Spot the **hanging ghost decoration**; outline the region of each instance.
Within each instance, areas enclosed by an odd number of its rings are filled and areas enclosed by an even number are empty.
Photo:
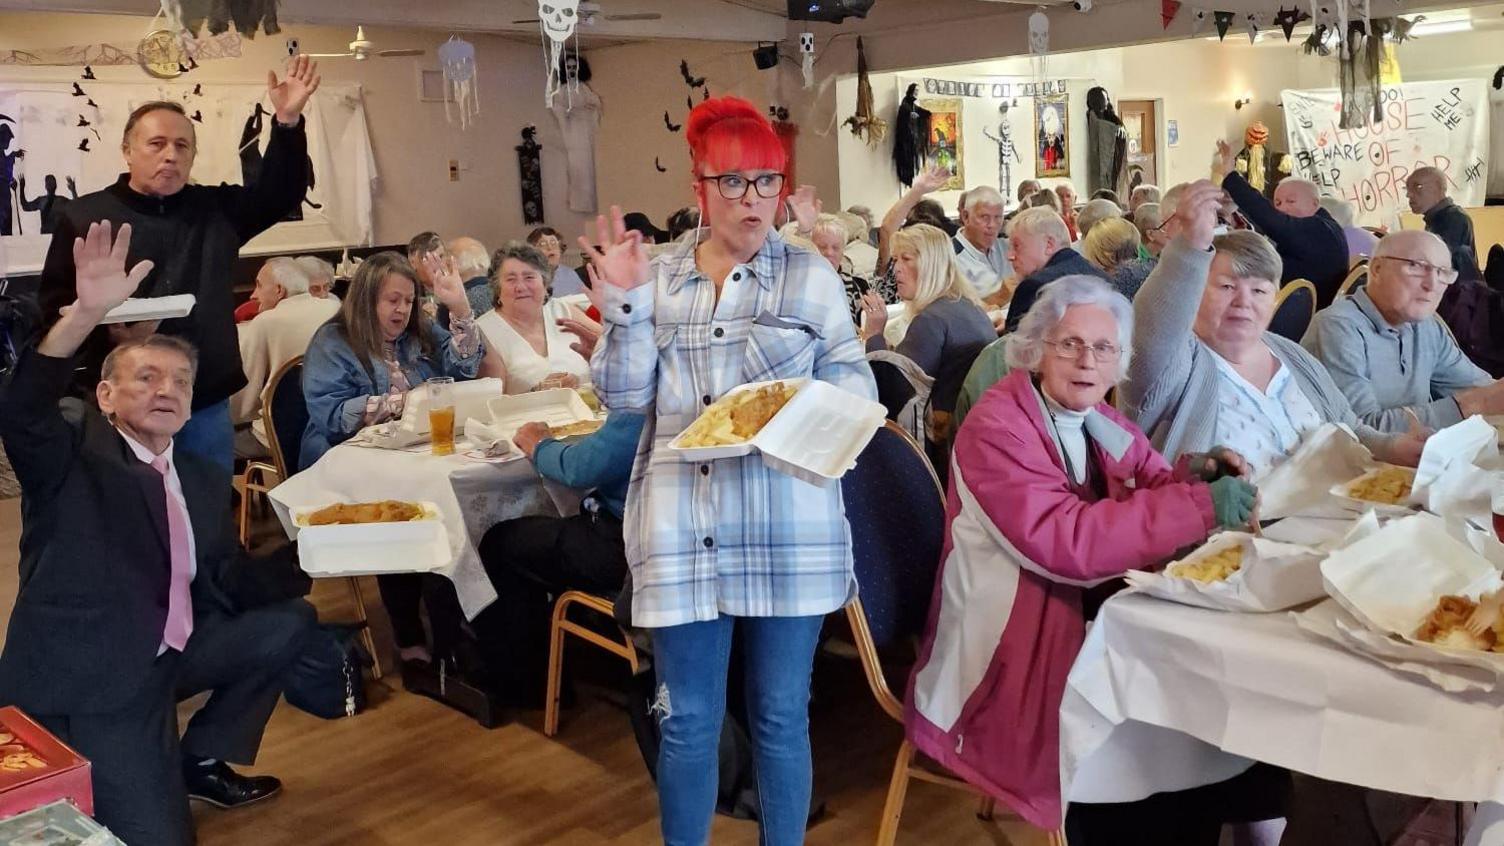
[[[815,35],[811,32],[803,32],[799,37],[800,50],[802,55],[801,70],[804,89],[808,90],[814,87]]]
[[[1028,20],[1028,35],[1032,69],[1035,82],[1043,83],[1047,77],[1047,56],[1049,48],[1049,19],[1042,9],[1032,13]]]
[[[1192,29],[1191,33],[1193,37],[1200,34],[1207,22],[1209,16],[1207,11],[1203,9],[1195,9],[1192,19]]]
[[[466,41],[452,37],[449,41],[440,46],[437,52],[445,82],[445,107],[446,121],[454,122],[451,105],[457,107],[459,122],[462,130],[467,129],[473,119],[479,115],[478,80],[474,46]]]
[[[545,87],[545,105],[551,107],[556,94],[566,85],[566,81],[561,79],[560,70],[563,66],[563,57],[568,48],[568,41],[576,35],[579,0],[538,0],[538,15],[540,30],[545,41],[546,82]],[[570,85],[571,93],[576,86]]]

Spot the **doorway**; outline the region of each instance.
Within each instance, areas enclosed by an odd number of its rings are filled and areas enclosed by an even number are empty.
[[[1120,100],[1118,107],[1127,137],[1127,155],[1125,168],[1130,193],[1137,184],[1159,185],[1159,157],[1157,100]],[[1126,194],[1122,199],[1126,203],[1129,198]]]

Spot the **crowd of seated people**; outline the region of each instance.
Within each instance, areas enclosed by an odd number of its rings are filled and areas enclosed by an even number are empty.
[[[754,460],[680,462],[666,446],[714,397],[751,380],[817,378],[883,403],[893,418],[916,413],[926,453],[947,487],[946,550],[905,708],[906,733],[915,746],[1030,822],[1091,846],[1132,827],[1148,842],[1214,844],[1224,824],[1244,825],[1248,843],[1277,843],[1291,784],[1287,773],[1262,765],[1227,783],[1120,805],[1064,804],[1058,775],[1059,704],[1088,623],[1128,569],[1153,569],[1217,531],[1249,525],[1260,479],[1325,423],[1345,424],[1378,460],[1414,467],[1430,433],[1474,414],[1504,414],[1504,386],[1471,360],[1437,315],[1445,294],[1474,269],[1470,231],[1425,168],[1406,187],[1428,230],[1376,234],[1354,225],[1351,207],[1297,178],[1281,181],[1271,202],[1244,182],[1221,147],[1211,180],[1134,187],[1127,200],[1100,190],[1082,205],[1069,182],[1025,179],[1012,197],[980,184],[938,203],[953,174],[927,169],[873,227],[870,209],[825,214],[812,188],[785,184],[786,152],[759,109],[729,96],[699,104],[686,121],[695,199],[658,228],[646,214],[612,212],[580,239],[581,271],[567,264],[565,238],[544,225],[490,253],[480,239],[427,232],[362,260],[339,299],[331,266],[315,257],[267,259],[238,325],[240,389],[207,394],[227,404],[239,456],[264,455],[267,438],[255,426],[269,377],[299,355],[309,422],[295,456],[305,470],[368,427],[401,417],[411,391],[432,377],[499,378],[506,394],[591,387],[610,411],[601,430],[565,443],[540,421],[521,426],[513,441],[542,478],[585,494],[578,514],[514,518],[489,527],[477,549],[499,600],[467,623],[450,582],[432,573],[377,577],[404,674],[428,667],[463,636],[480,640],[488,685],[516,708],[540,705],[551,598],[568,589],[623,596],[633,624],[649,633],[663,701],[656,787],[666,843],[703,842],[709,831],[731,630],[743,641],[766,843],[800,843],[810,804],[809,683],[822,620],[856,591],[840,486],[809,486]],[[132,791],[105,792],[104,813],[145,842],[184,842],[180,799],[191,793],[240,804],[275,793],[277,783],[238,776],[224,762],[250,763],[285,670],[313,622],[311,607],[294,596],[237,604],[207,591],[190,614],[177,604],[193,577],[171,527],[230,494],[223,453],[197,457],[183,433],[206,360],[229,355],[205,340],[97,328],[101,315],[152,271],[149,263],[128,268],[103,221],[119,207],[80,199],[51,278],[62,306],[0,400],[0,436],[22,479],[27,523],[56,520],[55,492],[109,528],[122,521],[87,483],[90,475],[158,467],[171,546],[158,556],[169,606],[119,623],[126,668],[168,691],[154,658],[176,650],[185,670],[232,655],[253,665],[238,703],[230,693],[183,737],[131,737],[132,750],[152,745],[150,767],[131,770],[85,719],[70,737],[109,770],[167,779],[161,820],[141,822],[120,810]],[[49,661],[82,667],[105,648],[11,637],[0,657],[0,704],[25,700],[64,732],[82,693],[36,672]],[[48,586],[88,575],[58,554],[95,555],[84,536],[64,544],[27,534],[21,564]],[[1269,332],[1281,284],[1299,277],[1315,283],[1320,307],[1300,344]],[[98,412],[62,395],[73,358],[91,341],[115,346],[94,387]],[[205,577],[232,587],[239,562],[218,533],[189,538]],[[297,153],[301,105],[283,99],[265,178],[282,178],[277,144]],[[159,371],[160,418],[126,384],[132,368]],[[221,737],[205,727],[230,701],[248,714],[245,731]],[[215,328],[235,325],[228,296],[205,298]],[[1367,285],[1336,294],[1354,259],[1368,259]],[[146,115],[188,135],[180,112],[158,104]],[[296,193],[241,226],[269,225]],[[299,93],[318,85],[305,64],[296,66]],[[166,245],[144,250],[148,263],[169,261]]]

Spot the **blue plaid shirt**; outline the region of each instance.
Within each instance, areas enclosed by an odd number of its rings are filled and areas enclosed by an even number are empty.
[[[788,245],[772,232],[757,255],[729,272],[718,303],[714,283],[697,269],[692,240],[655,259],[652,282],[628,292],[606,285],[602,313],[606,331],[592,361],[595,389],[610,409],[650,409],[635,461],[626,507],[625,542],[633,580],[633,621],[641,627],[663,627],[713,619],[722,613],[737,616],[809,616],[826,614],[843,606],[855,592],[850,537],[839,485],[815,486],[769,469],[757,454],[702,463],[684,462],[666,447],[710,402],[748,382],[813,376],[865,398],[876,399],[875,383],[847,310],[841,280],[818,254]]]

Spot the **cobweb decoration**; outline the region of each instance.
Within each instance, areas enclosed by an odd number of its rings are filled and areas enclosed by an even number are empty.
[[[451,109],[452,104],[458,112],[458,119],[462,130],[468,129],[471,122],[479,116],[478,79],[474,46],[465,40],[453,37],[438,48],[438,55],[445,82],[445,119],[452,123],[454,119]]]

